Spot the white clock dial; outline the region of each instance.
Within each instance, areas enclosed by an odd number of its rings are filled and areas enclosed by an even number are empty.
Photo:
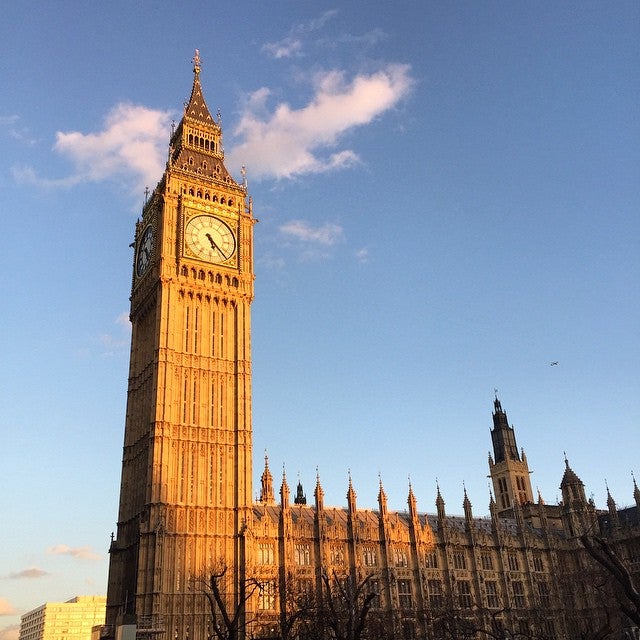
[[[211,262],[220,263],[230,261],[236,250],[236,240],[232,230],[225,222],[211,215],[197,215],[188,221],[185,231],[185,242],[187,247],[200,259]]]
[[[144,275],[150,263],[153,249],[154,239],[153,229],[151,225],[148,225],[144,230],[139,241],[137,251],[135,265],[137,277]]]

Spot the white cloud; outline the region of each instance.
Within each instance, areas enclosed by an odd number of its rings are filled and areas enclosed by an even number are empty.
[[[0,616],[10,616],[15,615],[19,612],[16,609],[7,599],[0,597]]]
[[[11,579],[25,579],[39,578],[44,576],[49,575],[47,571],[34,567],[33,568],[25,569],[18,572],[12,572],[7,576]]]
[[[64,544],[58,544],[48,549],[49,553],[57,555],[66,555],[83,560],[98,560],[102,557],[90,548],[91,547],[85,546],[72,548]]]
[[[77,131],[57,133],[54,150],[70,159],[75,166],[74,173],[59,179],[40,178],[31,167],[15,167],[12,174],[20,182],[48,187],[66,187],[85,182],[97,182],[117,178],[122,180],[133,190],[141,191],[145,186],[153,187],[162,175],[167,150],[171,112],[152,109],[142,106],[122,103],[115,106],[107,116],[102,130],[92,133],[82,133]]]
[[[279,227],[280,232],[287,237],[294,238],[299,241],[309,243],[331,246],[342,240],[344,236],[343,228],[338,225],[331,223],[326,223],[321,226],[314,227],[304,220],[293,220]]]
[[[396,105],[409,94],[413,85],[409,65],[389,65],[375,73],[358,75],[349,82],[341,71],[331,71],[318,74],[314,80],[314,95],[307,105],[295,110],[285,103],[280,103],[270,113],[265,104],[271,93],[264,87],[251,96],[235,132],[241,141],[227,156],[230,167],[246,164],[252,177],[292,178],[298,175],[321,172],[348,167],[358,162],[359,158],[353,150],[343,149],[329,153],[328,150],[336,146],[341,136],[356,127],[367,124]]]
[[[368,262],[369,260],[369,250],[365,247],[358,249],[355,254],[356,256],[357,261],[364,264]]]

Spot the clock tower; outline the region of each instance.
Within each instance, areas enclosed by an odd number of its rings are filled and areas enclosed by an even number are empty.
[[[244,528],[250,514],[252,495],[250,308],[253,297],[253,215],[245,184],[236,183],[225,167],[220,120],[213,120],[203,96],[200,80],[200,58],[196,50],[192,92],[179,125],[172,133],[165,173],[148,200],[135,230],[131,307],[132,336],[117,533],[111,543],[107,603],[106,633],[121,640],[137,635],[157,639],[206,640],[211,633],[208,605],[196,583],[214,568],[225,567],[229,578],[229,607],[235,608],[243,580]]]

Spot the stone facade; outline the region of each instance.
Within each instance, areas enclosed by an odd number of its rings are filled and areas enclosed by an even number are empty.
[[[117,535],[112,539],[104,638],[162,640],[206,640],[217,636],[209,607],[213,602],[218,622],[227,614],[227,637],[252,638],[313,637],[310,620],[329,599],[332,583],[345,594],[357,586],[351,609],[367,601],[368,638],[433,638],[456,637],[585,638],[607,624],[618,630],[628,624],[617,615],[611,589],[604,582],[579,541],[580,534],[601,532],[637,575],[640,559],[640,493],[634,483],[636,507],[618,511],[611,499],[607,510],[599,510],[586,499],[583,484],[566,462],[560,505],[547,505],[533,498],[526,455],[517,448],[514,431],[496,397],[489,468],[493,486],[489,518],[475,518],[466,493],[461,516],[448,515],[438,487],[435,514],[419,513],[412,487],[408,489],[407,512],[391,511],[381,482],[376,510],[358,509],[355,490],[349,481],[345,509],[325,508],[320,477],[309,505],[299,484],[293,501],[284,476],[277,497],[266,458],[258,503],[252,497],[250,306],[253,299],[253,214],[245,183],[237,183],[225,169],[220,120],[211,117],[201,90],[199,57],[196,51],[192,92],[181,121],[172,133],[165,174],[149,198],[136,225],[131,303],[132,343]],[[308,605],[307,627],[293,613]],[[209,578],[217,574],[217,594]]]

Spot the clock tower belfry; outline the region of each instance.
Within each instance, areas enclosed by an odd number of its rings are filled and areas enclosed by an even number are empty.
[[[147,201],[135,231],[131,308],[132,338],[117,533],[111,543],[107,603],[106,634],[124,640],[133,633],[154,640],[175,639],[206,640],[211,631],[208,604],[197,586],[197,581],[224,564],[229,580],[229,605],[234,608],[243,582],[244,528],[250,516],[252,489],[250,307],[253,297],[253,215],[245,184],[235,182],[225,167],[220,120],[213,120],[203,96],[200,81],[200,57],[196,50],[192,92],[180,123],[172,132],[165,174]]]

